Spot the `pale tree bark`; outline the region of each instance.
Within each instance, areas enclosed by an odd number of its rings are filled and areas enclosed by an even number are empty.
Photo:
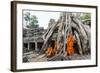
[[[41,53],[45,52],[48,47],[50,42],[49,42],[51,39],[52,35],[53,35],[56,28],[58,28],[57,45],[58,44],[59,44],[59,48],[58,46],[57,49],[58,55],[56,53],[55,57],[56,56],[61,55],[63,52],[63,55],[67,54],[66,51],[66,46],[65,46],[67,42],[64,40],[66,40],[68,35],[71,33],[73,33],[73,36],[75,36],[75,40],[78,45],[78,50],[81,56],[82,55],[86,53],[86,52],[90,51],[91,41],[91,30],[89,26],[84,24],[83,24],[81,20],[78,20],[80,19],[76,17],[71,13],[62,13],[58,21],[57,22],[53,21],[54,22],[50,23],[46,33],[44,35],[44,43],[40,52]]]

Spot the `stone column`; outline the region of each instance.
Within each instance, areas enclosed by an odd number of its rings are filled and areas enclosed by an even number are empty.
[[[37,42],[36,40],[35,43],[35,51],[38,51]]]
[[[30,43],[28,41],[28,50],[30,50]]]

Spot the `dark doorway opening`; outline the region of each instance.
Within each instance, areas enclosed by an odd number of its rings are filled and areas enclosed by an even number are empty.
[[[23,43],[23,53],[28,52],[28,43]]]
[[[30,44],[30,48],[29,46],[30,50],[35,50],[35,44],[36,43],[32,42]]]
[[[37,45],[38,50],[42,50],[41,49],[43,45],[43,42],[39,42],[37,43],[38,47]]]
[[[23,47],[26,48],[28,48],[28,44],[26,43],[24,43]]]

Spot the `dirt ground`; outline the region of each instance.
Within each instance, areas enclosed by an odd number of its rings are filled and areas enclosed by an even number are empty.
[[[45,54],[40,55],[37,53],[32,51],[30,52],[24,53],[23,58],[23,59],[26,58],[28,60],[25,62],[39,62],[52,61],[60,61],[64,60],[62,61],[66,60],[70,61],[68,60],[82,60],[91,59],[91,56],[89,55],[82,55],[82,56],[75,54],[74,55],[69,57],[69,58],[61,56],[61,55],[56,56],[51,58],[47,58],[45,55]]]

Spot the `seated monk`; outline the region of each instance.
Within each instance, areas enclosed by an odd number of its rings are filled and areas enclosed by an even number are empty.
[[[53,48],[51,47],[49,47],[46,52],[47,57],[52,57],[53,55]]]
[[[50,45],[51,46],[47,48],[46,55],[47,57],[51,57],[54,56],[56,48],[55,42],[53,41],[51,41]]]

